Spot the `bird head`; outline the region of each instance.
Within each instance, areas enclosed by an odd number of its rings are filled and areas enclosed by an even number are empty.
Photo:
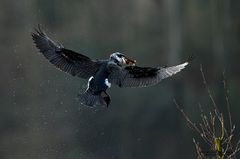
[[[128,58],[123,54],[118,52],[116,52],[110,55],[110,60],[111,60],[118,64],[122,65],[123,64],[130,65],[134,66],[136,64],[136,60],[132,60]]]

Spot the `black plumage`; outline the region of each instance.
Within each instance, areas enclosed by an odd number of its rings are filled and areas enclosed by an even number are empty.
[[[110,58],[106,60],[93,60],[86,56],[65,48],[62,44],[55,42],[49,38],[39,25],[32,34],[33,40],[39,50],[49,61],[51,63],[61,70],[74,76],[77,76],[84,79],[88,79],[88,87],[84,93],[79,94],[79,100],[82,104],[90,106],[103,105],[109,106],[111,100],[109,96],[106,91],[113,84],[117,85],[120,87],[145,87],[154,85],[158,83],[163,79],[171,76],[175,74],[185,68],[188,64],[188,62],[175,66],[169,67],[143,67],[135,66],[135,61],[128,58],[125,55],[118,52],[111,54]]]
[[[125,70],[127,70],[129,74],[133,75],[134,78],[138,78],[151,77],[157,76],[157,74],[160,68],[143,67],[134,66],[129,66],[125,67]]]
[[[87,79],[93,75],[98,69],[101,64],[101,62],[96,60],[92,60],[88,57],[84,55],[75,52],[71,50],[66,49],[59,43],[57,43],[51,40],[42,30],[39,26],[32,35],[32,37],[36,46],[39,50],[49,61],[51,63],[61,70],[65,72],[69,73],[74,76],[76,76]]]

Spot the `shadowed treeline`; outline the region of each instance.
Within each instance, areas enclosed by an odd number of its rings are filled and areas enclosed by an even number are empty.
[[[222,72],[225,70],[230,93],[230,100],[233,119],[236,126],[236,132],[239,132],[240,120],[238,116],[240,100],[238,98],[240,91],[240,74],[239,70],[240,48],[240,29],[239,13],[240,2],[236,0],[213,0],[209,1],[195,0],[190,1],[164,0],[134,0],[130,1],[84,0],[71,0],[67,1],[57,0],[23,0],[19,1],[7,0],[0,0],[0,57],[1,61],[0,96],[1,107],[0,116],[0,159],[23,159],[28,158],[43,159],[110,159],[142,159],[151,158],[176,159],[174,158],[188,159],[197,158],[192,141],[193,134],[187,128],[184,120],[173,102],[174,97],[182,105],[193,121],[199,118],[198,102],[203,103],[205,111],[211,106],[202,81],[199,65],[202,64],[209,86],[213,91],[214,97],[220,108],[225,99],[222,83]],[[112,87],[109,91],[112,97],[112,103],[108,109],[102,107],[92,108],[81,106],[76,99],[78,92],[86,87],[87,81],[73,77],[58,70],[47,61],[36,49],[31,38],[31,33],[38,24],[42,25],[50,37],[62,43],[65,47],[98,59],[108,58],[111,53],[117,51],[121,52],[136,60],[140,66],[155,66],[174,65],[184,61],[191,55],[195,54],[195,59],[190,66],[180,73],[156,86],[148,88],[134,89]]]

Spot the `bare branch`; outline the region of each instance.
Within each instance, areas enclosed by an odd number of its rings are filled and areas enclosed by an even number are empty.
[[[230,110],[229,91],[227,88],[226,79],[224,78],[223,83],[224,85],[226,102],[228,113],[229,123],[230,129],[225,128],[227,124],[226,124],[224,116],[219,110],[213,97],[213,95],[207,83],[204,72],[203,71],[202,65],[200,65],[200,70],[205,88],[206,88],[208,95],[213,105],[213,111],[208,114],[207,114],[203,111],[202,106],[203,105],[199,104],[200,115],[201,119],[200,120],[197,124],[193,122],[179,105],[174,98],[174,102],[177,108],[181,113],[183,115],[187,122],[188,126],[198,133],[204,142],[208,145],[209,145],[209,151],[203,152],[198,142],[196,142],[194,138],[193,140],[197,153],[199,159],[206,159],[207,156],[212,156],[213,158],[217,157],[219,159],[236,159],[236,155],[240,150],[240,140],[236,143],[238,144],[233,144],[233,139],[235,131],[235,125],[233,125],[232,118]],[[223,75],[225,78],[225,73],[223,73]]]
[[[229,93],[229,90],[227,86],[226,78],[225,71],[223,71],[223,83],[225,91],[224,90],[225,94],[225,98],[227,106],[228,113],[229,119],[229,121],[230,129],[234,128],[233,127],[232,120],[230,109]]]

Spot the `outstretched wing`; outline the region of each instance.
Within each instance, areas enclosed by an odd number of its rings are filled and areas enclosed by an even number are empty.
[[[94,75],[95,73],[99,68],[101,64],[101,62],[92,60],[88,57],[84,55],[75,52],[64,48],[60,43],[57,43],[50,39],[42,29],[41,29],[39,25],[32,34],[32,38],[36,46],[39,50],[49,61],[51,63],[61,70],[70,74],[74,76],[77,76],[83,78],[88,78]]]
[[[148,67],[128,66],[123,68],[119,66],[115,65],[111,65],[109,69],[110,70],[109,81],[119,86],[120,87],[145,87],[154,85],[158,83],[162,80],[171,76],[179,72],[183,69],[188,65],[188,62],[185,62],[185,63],[175,66],[163,68],[157,67],[156,68]]]

